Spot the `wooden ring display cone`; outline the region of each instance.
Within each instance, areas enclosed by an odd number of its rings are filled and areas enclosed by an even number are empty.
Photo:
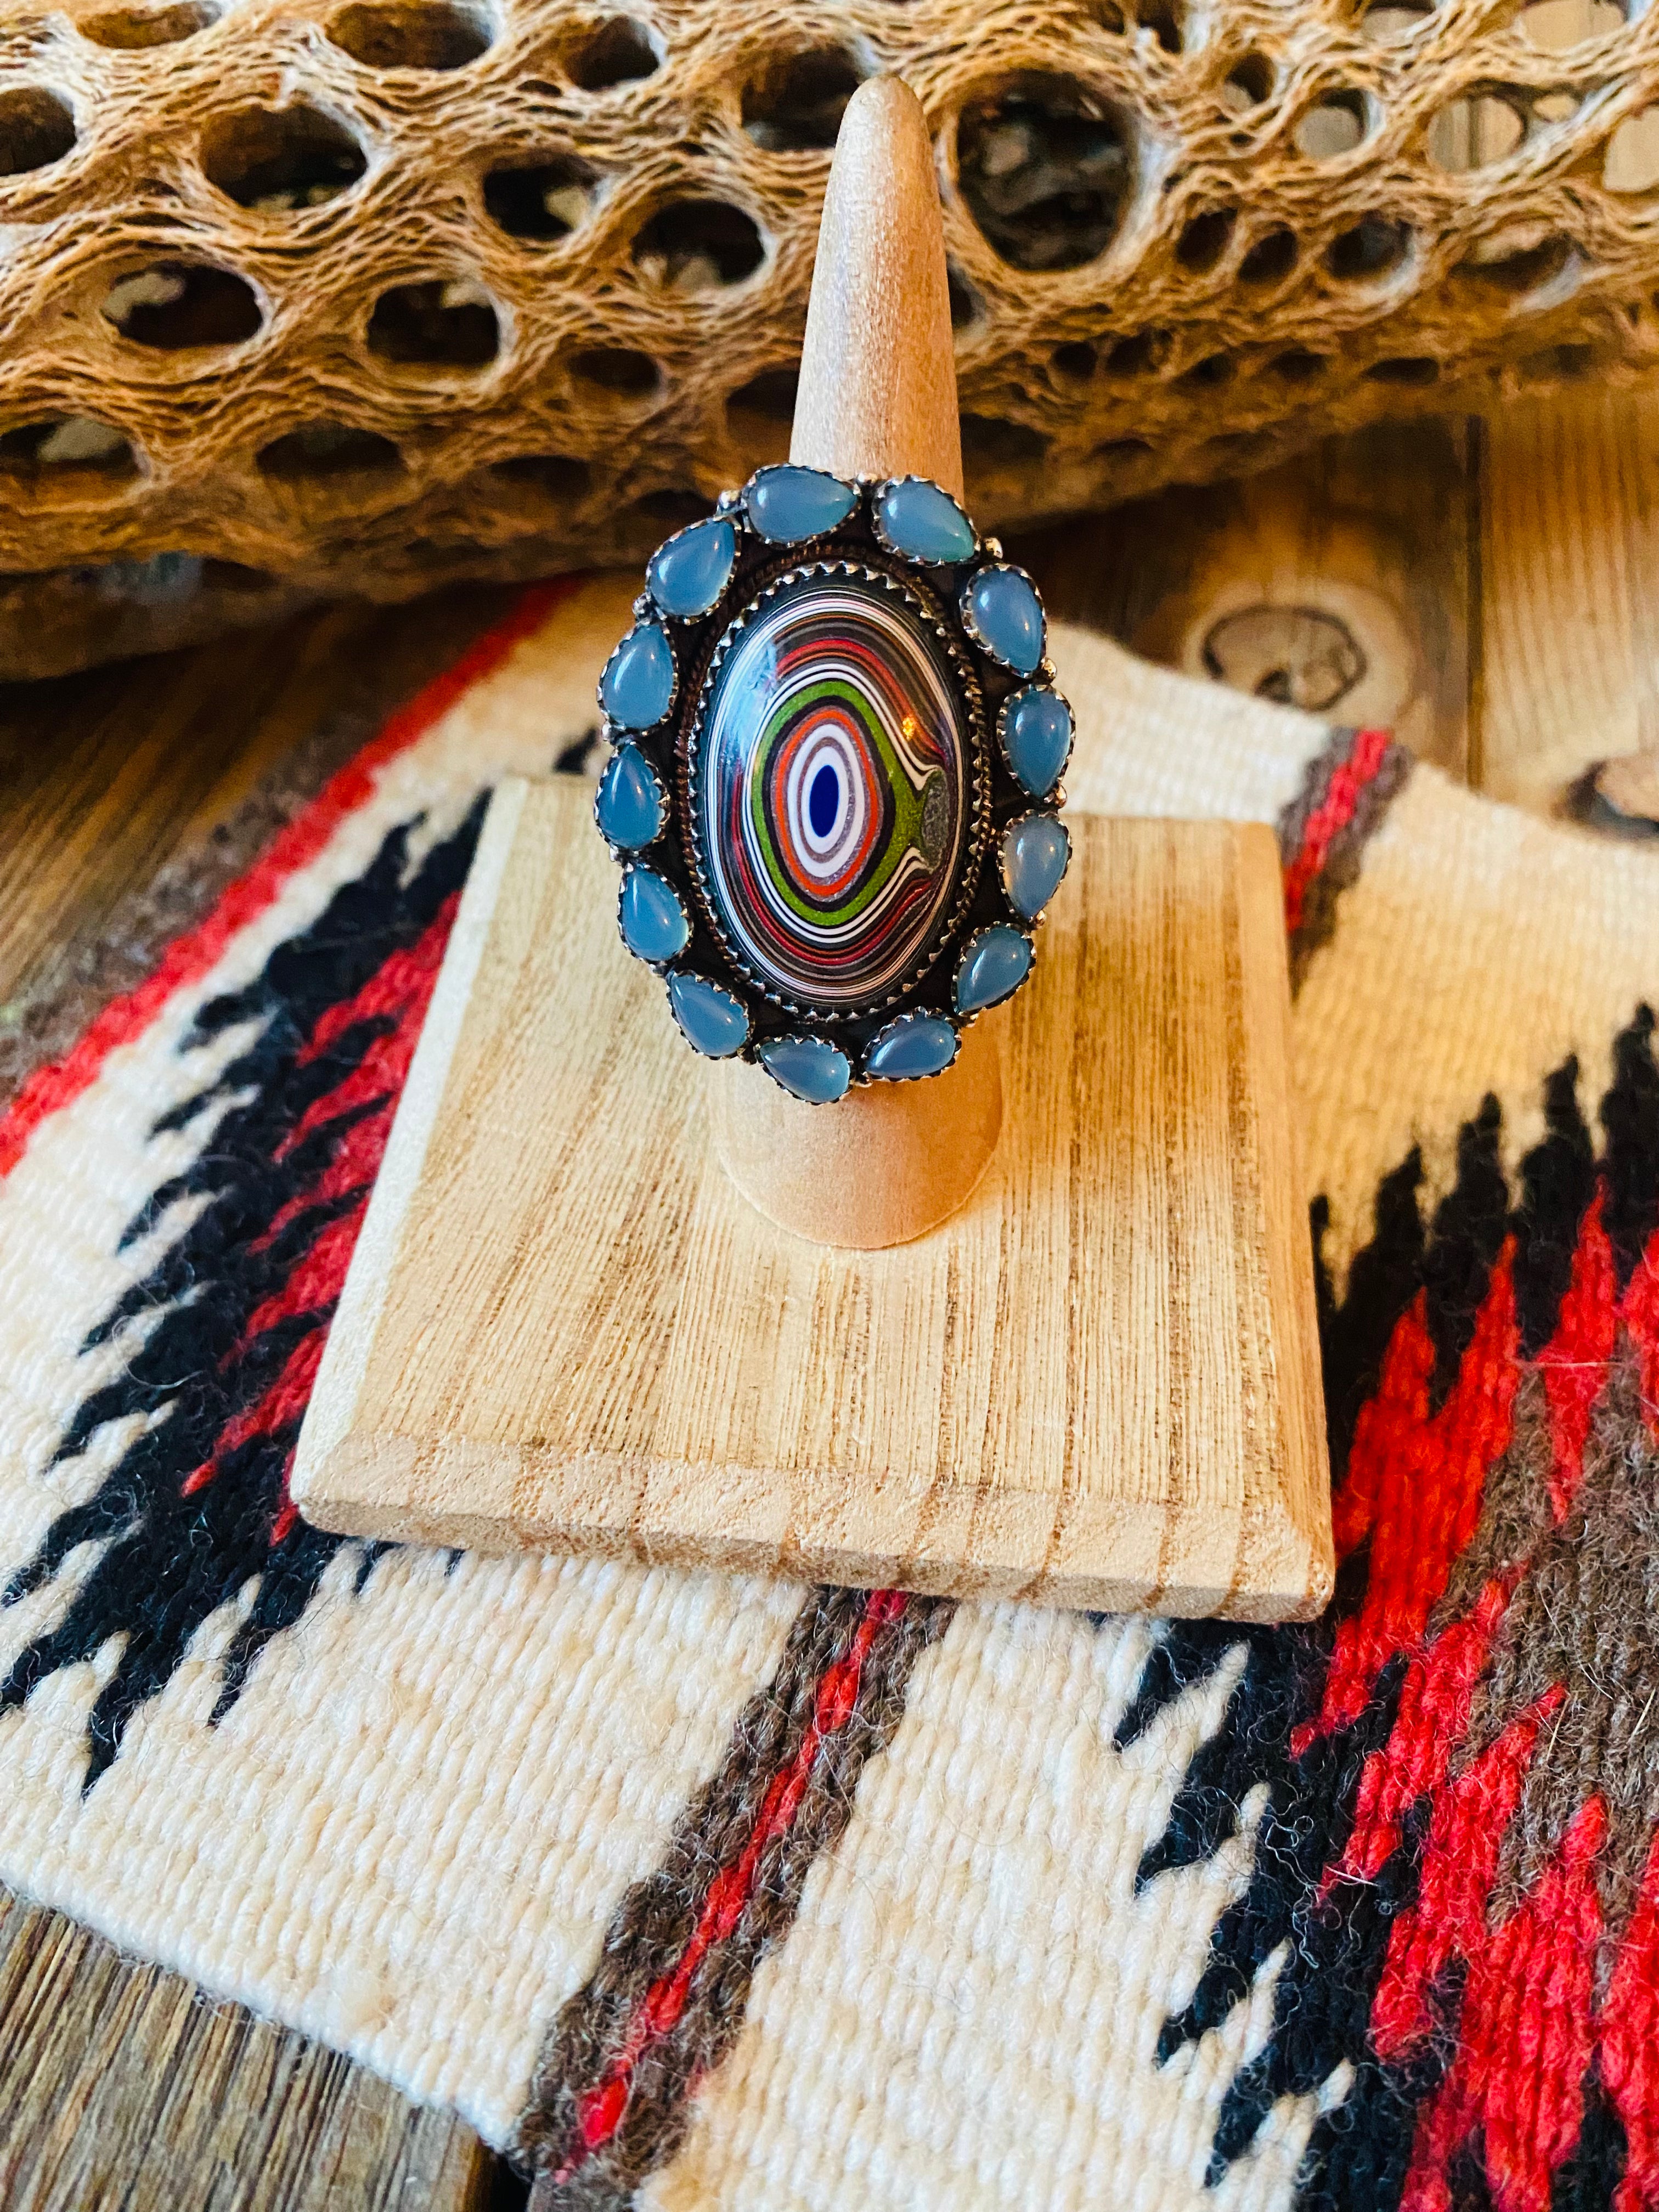
[[[847,477],[924,475],[963,497],[960,432],[945,252],[933,155],[919,101],[896,78],[870,80],[851,99],[843,118],[823,210],[799,383],[790,459]],[[993,1013],[967,1030],[952,1066],[926,1081],[857,1086],[831,1108],[810,1107],[787,1096],[757,1068],[732,1061],[711,1068],[714,1140],[727,1172],[750,1200],[775,1223],[820,1243],[874,1249],[917,1237],[955,1213],[981,1182],[996,1145],[1003,1115],[999,1017]]]

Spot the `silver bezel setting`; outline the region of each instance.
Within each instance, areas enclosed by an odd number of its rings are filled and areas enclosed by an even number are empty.
[[[982,541],[961,502],[933,479],[912,472],[903,476],[881,478],[872,484],[870,494],[871,531],[882,550],[891,556],[925,571],[934,571],[981,561],[984,548]],[[970,551],[959,561],[929,562],[905,550],[892,542],[884,530],[881,516],[882,495],[892,488],[909,483],[923,483],[950,499],[968,526],[971,540]]]
[[[751,1057],[754,1045],[752,1010],[741,994],[725,982],[705,974],[701,968],[671,962],[653,969],[662,978],[673,1024],[690,1048],[700,1058],[714,1061]],[[703,1053],[692,1042],[684,1027],[673,1003],[671,985],[675,977],[702,983],[727,998],[744,1013],[746,1027],[744,1041],[730,1053],[717,1055]]]
[[[784,550],[807,545],[846,526],[858,512],[866,480],[840,476],[836,471],[817,468],[814,465],[787,462],[763,465],[751,472],[738,493],[738,507],[744,525],[758,543]],[[836,483],[852,495],[851,504],[839,521],[818,531],[806,532],[799,537],[781,538],[771,538],[754,519],[750,505],[750,495],[757,480],[775,470],[797,468]]]
[[[610,653],[596,684],[595,699],[604,720],[607,734],[615,730],[626,738],[641,738],[658,730],[672,714],[679,697],[680,678],[679,659],[667,624],[672,618],[663,616],[652,599],[645,599],[650,611],[641,614],[640,601],[635,601],[634,622]],[[670,655],[672,676],[669,702],[653,722],[638,728],[616,721],[606,707],[603,697],[605,678],[615,659],[632,635],[645,627],[660,629]]]
[[[1036,947],[1035,928],[1008,903],[1010,919],[983,922],[964,939],[951,977],[951,1007],[946,1018],[963,1030],[981,1017],[1009,1001],[1029,980],[1035,963]],[[997,999],[963,1012],[957,1004],[957,986],[973,949],[981,937],[1000,927],[1025,939],[1032,955],[1023,975],[1010,990]]]
[[[954,1043],[951,1057],[941,1068],[931,1072],[934,1075],[944,1073],[953,1065],[960,1051],[962,1033],[969,1024],[969,1018],[928,1008],[908,1009],[884,1024],[870,1039],[863,1054],[858,1080],[862,1083],[903,1083],[933,1079],[930,1075],[889,1076],[870,1072],[868,1063],[876,1048],[891,1034],[921,1022],[943,1020],[953,1031]]]
[[[997,842],[998,869],[1004,896],[1016,918],[1016,925],[1030,933],[1039,927],[1046,916],[1048,906],[1066,878],[1074,850],[1070,831],[1054,806],[1041,803],[1008,818],[999,830]],[[1066,839],[1066,861],[1049,896],[1035,915],[1027,915],[1017,906],[1008,887],[1003,850],[1011,834],[1024,824],[1036,821],[1052,821],[1059,826]]]
[[[657,547],[647,561],[646,591],[635,605],[636,626],[641,618],[662,624],[678,624],[683,628],[708,618],[730,586],[742,545],[741,520],[728,511],[716,511],[674,532]],[[689,536],[721,520],[728,524],[733,531],[733,556],[720,587],[703,607],[686,616],[669,612],[656,598],[650,579],[650,568],[665,550]],[[648,607],[649,616],[641,617],[641,605]],[[672,633],[669,637],[671,653],[674,650]],[[678,669],[676,654],[676,679],[678,686]]]
[[[996,716],[995,738],[1001,761],[1022,793],[1051,811],[1058,811],[1065,801],[1064,777],[1075,745],[1076,726],[1070,703],[1056,688],[1047,660],[1033,677],[1022,682],[1000,704]],[[1043,693],[1059,699],[1066,710],[1072,730],[1064,757],[1047,793],[1034,793],[1015,768],[1007,744],[1006,720],[1011,710],[1021,698],[1032,692]]]
[[[816,1100],[805,1098],[775,1074],[764,1056],[767,1050],[790,1044],[808,1044],[839,1053],[848,1066],[848,1090],[860,1080],[857,1055],[848,1052],[844,1042],[810,1031],[797,1031],[767,1038],[753,1048],[754,1060],[786,1095],[811,1108],[836,1104],[847,1094],[845,1090],[834,1100]]]
[[[623,731],[613,735],[611,724],[605,725],[605,733],[612,748],[611,756],[597,781],[592,804],[595,825],[613,858],[624,866],[633,863],[663,841],[672,818],[670,793],[654,763],[637,741],[637,733]],[[651,777],[657,793],[659,810],[658,827],[651,838],[639,847],[627,847],[617,844],[605,830],[599,811],[605,777],[625,744],[633,744]]]
[[[981,560],[957,589],[957,611],[964,630],[980,651],[1003,670],[1015,677],[1023,688],[1030,688],[1052,672],[1047,653],[1048,635],[1047,613],[1034,580],[1019,565],[1000,559]],[[996,572],[1018,575],[1031,587],[1043,625],[1038,661],[1032,670],[1023,670],[1005,658],[985,637],[974,620],[971,605],[971,588],[981,577]]]
[[[682,894],[661,872],[640,857],[639,852],[626,854],[621,870],[617,889],[617,915],[618,932],[629,956],[659,974],[665,975],[684,954],[691,941],[693,930]],[[675,901],[686,924],[686,942],[678,951],[661,960],[648,960],[629,944],[623,923],[623,903],[629,878],[636,870],[651,875],[663,884]],[[661,832],[653,843],[661,842]]]

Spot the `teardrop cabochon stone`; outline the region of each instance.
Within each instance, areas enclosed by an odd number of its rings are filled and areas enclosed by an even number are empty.
[[[1060,694],[1046,687],[1031,686],[1012,694],[1000,711],[997,724],[998,738],[1004,757],[1015,777],[1034,798],[1045,799],[1051,793],[1069,758],[1075,729],[1069,704]]]
[[[811,1104],[833,1103],[845,1095],[851,1079],[851,1066],[846,1053],[825,1040],[808,1037],[787,1037],[763,1043],[756,1054],[763,1066],[787,1091]]]
[[[940,1015],[912,1013],[901,1016],[877,1034],[865,1058],[866,1076],[880,1080],[915,1080],[941,1073],[952,1063],[958,1048],[957,1032],[951,1021]]]
[[[957,971],[953,997],[957,1012],[965,1016],[985,1010],[1011,995],[1028,976],[1035,953],[1031,939],[1009,925],[995,924],[977,933],[970,940]]]
[[[620,744],[601,778],[595,800],[595,817],[601,832],[611,844],[625,851],[635,851],[652,843],[660,833],[666,811],[665,796],[653,769],[638,746],[629,741]]]
[[[691,620],[708,613],[724,592],[736,562],[737,537],[734,523],[723,515],[693,524],[668,538],[652,556],[647,567],[647,586],[658,608],[672,619]]]
[[[683,903],[672,885],[653,870],[635,864],[624,869],[619,898],[619,924],[625,945],[637,957],[651,965],[660,965],[678,957],[690,941],[690,927]]]
[[[623,729],[638,732],[650,730],[665,716],[673,702],[677,683],[673,652],[665,632],[658,623],[638,623],[621,640],[607,662],[599,685],[599,702],[611,722]]]
[[[1065,824],[1054,814],[1031,813],[1011,821],[1002,835],[1000,854],[1004,887],[1011,903],[1025,921],[1033,921],[1041,915],[1065,875],[1071,854],[1071,842]]]
[[[977,543],[974,528],[958,503],[939,486],[926,477],[912,477],[889,481],[878,488],[872,507],[877,537],[890,551],[924,565],[957,565],[973,558]]]
[[[667,981],[672,1008],[684,1035],[696,1051],[706,1057],[723,1060],[740,1051],[748,1039],[750,1024],[747,1011],[734,995],[702,976],[684,972],[672,974]]]
[[[796,544],[839,526],[852,513],[858,501],[857,487],[830,473],[793,464],[781,464],[758,470],[745,489],[744,505],[751,526],[762,538],[775,544]]]
[[[1006,563],[994,563],[977,570],[962,587],[961,605],[962,618],[971,636],[994,658],[1018,675],[1032,676],[1042,665],[1045,647],[1045,617],[1035,583],[1024,570]]]

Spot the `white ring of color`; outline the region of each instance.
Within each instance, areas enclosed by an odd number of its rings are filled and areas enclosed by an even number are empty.
[[[783,795],[793,848],[812,885],[829,885],[841,875],[866,835],[870,806],[869,763],[848,757],[855,749],[844,727],[828,719],[806,734],[786,776]],[[811,821],[812,794],[819,775],[827,769],[835,776],[836,793],[835,812],[828,831],[820,836]]]

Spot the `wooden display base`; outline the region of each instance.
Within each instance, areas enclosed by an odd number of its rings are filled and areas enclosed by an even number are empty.
[[[1285,948],[1274,841],[1263,827],[1071,817],[1076,857],[1051,909],[1032,982],[986,1024],[1000,1032],[1006,1119],[992,1165],[962,1212],[918,1241],[878,1252],[826,1249],[775,1227],[734,1189],[707,1136],[709,1075],[674,1030],[659,981],[624,953],[615,927],[615,875],[579,785],[513,783],[495,799],[307,1413],[291,1485],[303,1513],[331,1530],[496,1549],[557,1548],[1071,1605],[1267,1620],[1315,1613],[1330,1592],[1333,1559],[1309,1237],[1290,1114]]]

